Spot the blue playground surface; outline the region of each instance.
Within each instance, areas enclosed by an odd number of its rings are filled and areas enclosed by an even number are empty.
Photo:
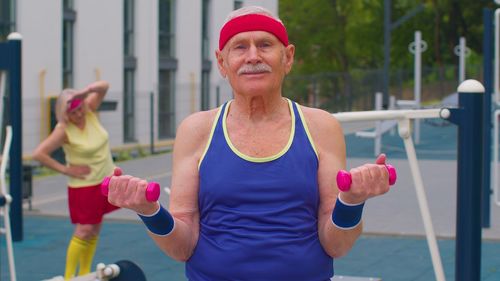
[[[364,277],[377,277],[383,280],[398,281],[424,281],[435,280],[432,265],[425,238],[421,237],[391,236],[382,236],[364,235],[356,244],[351,252],[346,256],[334,261],[337,275]],[[67,218],[27,215],[24,221],[25,232],[23,241],[14,243],[17,277],[17,281],[35,281],[54,277],[63,274],[66,247],[73,228]],[[94,262],[112,263],[124,259],[132,261],[140,266],[144,272],[148,281],[185,280],[183,263],[175,261],[163,254],[154,244],[147,234],[143,225],[138,222],[108,220],[103,226],[102,233]],[[482,248],[482,255],[481,280],[488,281],[500,280],[500,241],[483,241]],[[439,239],[438,243],[447,280],[454,280],[454,255],[455,243],[453,239]],[[1,280],[9,280],[5,245],[5,241],[2,237],[0,260]]]
[[[442,119],[425,119],[420,121],[420,142],[416,145],[414,136],[413,139],[418,159],[443,160],[456,160],[457,152],[457,136],[458,130],[457,126]],[[372,158],[374,155],[374,140],[369,138],[362,138],[349,133],[346,137],[347,158]],[[407,158],[403,140],[398,134],[396,125],[393,134],[389,132],[385,133],[382,138],[382,152],[386,154],[388,158],[405,159]]]

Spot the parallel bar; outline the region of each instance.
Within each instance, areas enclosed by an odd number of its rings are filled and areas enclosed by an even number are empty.
[[[455,256],[455,281],[462,281],[481,280],[481,199],[481,194],[483,187],[482,177],[485,167],[483,164],[483,146],[482,137],[484,133],[483,113],[484,109],[483,98],[485,89],[480,83],[474,80],[466,80],[458,86],[460,112],[458,114],[458,134],[457,175],[456,235]]]
[[[499,42],[491,42],[494,36],[492,34],[494,30],[493,25],[494,19],[493,10],[484,7],[483,12],[484,31],[483,42],[483,72],[485,93],[483,96],[483,103],[484,107],[482,119],[482,123],[484,127],[482,138],[482,159],[483,171],[481,176],[482,185],[481,196],[482,200],[481,205],[481,226],[488,229],[491,225],[491,208],[490,204],[491,192],[491,173],[490,169],[491,165],[491,146],[492,112],[491,108],[492,104],[492,93],[499,90],[494,89],[493,82],[493,65],[494,53],[493,46]]]
[[[12,142],[12,127],[7,125],[6,129],[6,133],[5,142],[2,155],[4,156],[0,164],[0,194],[6,198],[7,198],[6,203],[3,207],[4,225],[5,232],[6,238],[6,243],[10,276],[10,281],[16,281],[16,274],[14,252],[12,241],[12,236],[10,214],[9,216],[11,202],[8,201],[12,198],[6,188],[7,184],[6,177],[7,164],[9,161],[9,154]]]
[[[413,142],[411,138],[410,127],[410,119],[439,118],[448,118],[451,114],[449,109],[445,108],[440,108],[436,109],[393,110],[368,111],[348,112],[331,114],[341,122],[368,121],[393,120],[397,120],[398,124],[399,134],[403,139],[413,178],[417,195],[417,199],[425,229],[427,241],[431,257],[435,275],[437,281],[445,281],[445,277],[436,237],[433,226],[429,208],[426,197],[421,174],[418,166],[418,162]]]
[[[419,168],[415,148],[409,133],[406,137],[403,137],[404,144],[411,170],[416,192],[422,218],[426,234],[427,241],[434,269],[435,276],[437,281],[442,281],[446,280],[445,277],[441,258],[434,229],[432,223],[432,221],[424,186],[423,183],[422,176]],[[408,132],[409,130],[410,124],[408,119],[399,121],[399,127],[405,127]]]
[[[9,51],[6,55],[9,59],[9,79],[10,93],[9,97],[10,117],[10,123],[12,127],[12,144],[10,154],[10,171],[9,175],[10,183],[10,193],[13,199],[10,212],[12,227],[12,237],[13,241],[23,241],[23,221],[22,198],[22,168],[22,106],[22,54],[21,50],[22,42],[18,36],[13,36],[9,35],[9,40],[5,43],[9,45]]]
[[[440,118],[447,118],[451,112],[446,108],[439,108],[435,109],[430,109],[408,110],[394,110],[372,111],[364,111],[344,112],[336,113],[332,114],[335,118],[341,122],[369,121],[386,120],[413,119]]]
[[[496,9],[494,15],[495,24],[493,25],[495,26],[494,33],[494,64],[494,87],[493,92],[495,93],[496,101],[497,105],[500,105],[500,46],[499,42],[500,38],[500,9]],[[484,19],[485,22],[488,19]],[[486,29],[484,32],[486,33]]]
[[[493,183],[494,201],[497,206],[500,206],[500,192],[499,169],[499,155],[500,151],[499,144],[499,127],[500,109],[495,111],[494,116],[494,146],[493,144],[494,149],[493,154],[494,152],[493,170],[494,174],[493,179]]]

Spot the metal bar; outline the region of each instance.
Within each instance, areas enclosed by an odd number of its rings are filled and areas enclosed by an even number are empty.
[[[436,278],[437,281],[445,281],[444,272],[436,237],[433,226],[430,212],[420,171],[418,166],[418,162],[413,142],[411,138],[410,127],[410,119],[437,118],[448,118],[451,112],[446,108],[441,109],[426,109],[404,110],[391,110],[369,111],[364,111],[340,113],[332,114],[341,122],[365,121],[398,120],[399,135],[403,139],[415,186],[419,207],[425,230],[428,245]]]
[[[20,34],[15,33],[11,33],[8,37],[9,52],[5,55],[9,58],[10,63],[8,71],[9,73],[10,99],[9,97],[10,118],[12,129],[12,144],[10,152],[10,191],[13,200],[10,212],[12,224],[12,233],[13,241],[23,241],[23,221],[22,198],[22,168],[22,150],[23,146],[22,137],[22,67],[21,60],[22,54],[21,50],[22,42]]]
[[[155,154],[154,139],[154,94],[152,91],[150,94],[150,151],[151,155]]]
[[[494,114],[494,142],[493,147],[494,147],[493,151],[494,155],[493,170],[493,187],[494,201],[496,205],[500,206],[500,194],[499,171],[499,156],[500,152],[499,145],[499,126],[500,110],[496,110]]]
[[[415,42],[414,59],[414,99],[418,110],[421,105],[421,54],[424,50],[422,48],[422,36],[420,31],[416,31],[414,37],[415,35],[414,44]],[[415,143],[418,144],[420,143],[420,124],[419,120],[414,120],[414,133]]]
[[[474,80],[466,80],[458,86],[460,114],[459,112],[458,141],[457,176],[456,233],[455,276],[457,281],[481,280],[481,193],[483,188],[482,173],[484,169],[483,162],[482,148],[483,142],[481,138],[484,134],[483,113],[483,97],[485,89],[480,83]]]
[[[494,15],[495,19],[494,38],[494,76],[493,74],[494,80],[494,87],[493,92],[495,93],[496,101],[497,105],[500,105],[500,69],[500,13],[500,9],[496,9]],[[484,32],[486,33],[486,29]]]
[[[369,121],[386,120],[411,119],[441,118],[447,118],[451,112],[446,108],[438,108],[436,109],[427,109],[405,110],[393,110],[371,111],[364,111],[344,112],[336,113],[332,114],[335,118],[341,122]]]
[[[482,204],[481,219],[482,227],[489,228],[491,224],[491,208],[490,204],[491,200],[491,173],[490,169],[491,165],[491,148],[492,108],[492,93],[494,93],[493,80],[493,56],[494,58],[493,46],[499,42],[493,43],[493,27],[494,17],[492,9],[485,8],[483,11],[484,32],[483,41],[483,60],[484,86],[483,103],[484,107],[482,119],[482,123],[485,128],[482,135],[482,158],[483,172],[481,176],[482,187],[481,192]]]
[[[466,75],[465,71],[465,67],[466,61],[465,62],[466,52],[466,41],[465,37],[460,37],[459,42],[459,83],[462,83],[465,79]]]
[[[12,235],[10,217],[9,213],[10,211],[10,206],[12,198],[6,188],[7,184],[6,179],[6,174],[7,164],[9,161],[9,154],[11,146],[12,140],[12,127],[7,125],[6,130],[6,137],[2,155],[3,155],[2,160],[0,164],[0,174],[1,194],[7,198],[6,204],[3,208],[4,224],[6,239],[6,243],[7,249],[10,278],[11,281],[16,281],[15,261],[14,257],[14,253],[12,239]]]
[[[407,133],[401,136],[403,139],[405,148],[413,178],[421,215],[424,225],[428,245],[431,256],[433,266],[435,275],[437,281],[444,281],[445,277],[443,267],[435,233],[433,226],[430,212],[424,186],[423,184],[422,177],[418,164],[415,148],[411,138],[411,134],[409,134],[410,126],[409,118],[398,121],[398,126],[402,132],[406,132]]]

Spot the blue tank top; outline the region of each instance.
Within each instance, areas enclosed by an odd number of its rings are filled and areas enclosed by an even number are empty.
[[[210,280],[225,281],[245,280],[272,281],[322,281],[329,280],[333,274],[333,259],[325,253],[319,241],[317,221],[319,201],[319,194],[317,178],[318,158],[305,121],[297,104],[288,100],[292,119],[292,127],[289,141],[283,150],[274,156],[263,158],[250,157],[241,153],[232,145],[228,135],[225,122],[230,102],[221,106],[217,115],[206,150],[199,164],[199,194],[200,228],[199,239],[192,256],[186,263],[186,275],[190,281],[206,281]]]

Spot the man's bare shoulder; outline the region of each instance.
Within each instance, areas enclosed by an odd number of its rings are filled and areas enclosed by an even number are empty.
[[[318,132],[323,132],[326,130],[341,130],[341,126],[337,119],[330,113],[322,109],[314,108],[300,105],[300,107],[303,113],[310,130]]]
[[[217,108],[212,110],[196,112],[190,115],[183,120],[179,126],[177,130],[177,138],[188,138],[194,141],[204,141],[209,135],[219,109]]]

